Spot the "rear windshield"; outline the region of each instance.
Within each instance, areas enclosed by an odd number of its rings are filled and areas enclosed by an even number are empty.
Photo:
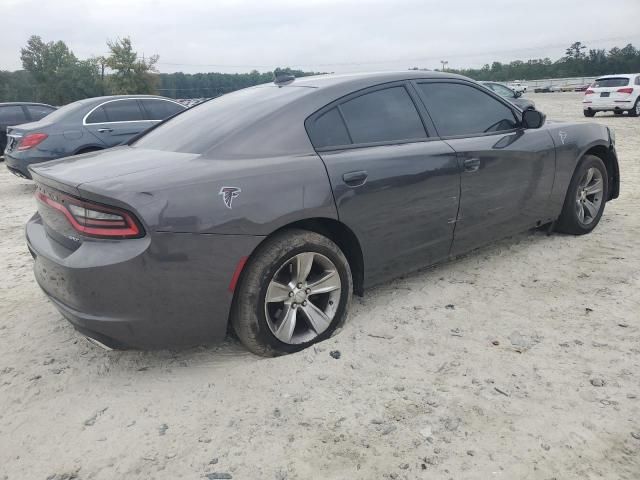
[[[239,129],[263,119],[285,105],[314,90],[306,87],[282,87],[262,85],[241,90],[214,99],[196,106],[180,114],[149,132],[134,143],[134,147],[177,152],[202,154]]]
[[[57,109],[42,119],[43,122],[52,123],[57,121],[65,117],[69,114],[77,110],[78,110],[84,106],[84,102],[80,101],[78,101],[68,104]]]
[[[602,78],[595,81],[594,88],[601,88],[622,87],[629,85],[629,79],[622,77],[618,77],[614,78]]]

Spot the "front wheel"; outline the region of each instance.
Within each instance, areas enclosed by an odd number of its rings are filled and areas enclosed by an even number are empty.
[[[328,238],[313,232],[302,230],[288,230],[279,233],[268,239],[257,249],[243,271],[231,314],[231,324],[242,343],[255,354],[266,356],[275,356],[299,351],[330,336],[342,324],[348,313],[353,287],[351,271],[347,260],[340,248]]]
[[[556,225],[556,230],[565,233],[576,235],[582,235],[590,232],[597,226],[603,213],[608,193],[608,174],[604,164],[600,158],[592,155],[586,155],[575,170],[567,192],[562,212]]]
[[[584,116],[587,117],[594,117],[596,113],[595,111],[591,110],[583,110]]]

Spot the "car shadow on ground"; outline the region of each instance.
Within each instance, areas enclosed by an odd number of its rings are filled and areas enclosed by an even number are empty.
[[[85,351],[88,365],[100,356],[110,370],[133,371],[131,370],[146,371],[151,369],[171,374],[172,367],[192,367],[223,368],[230,364],[249,363],[264,359],[247,351],[232,332],[221,343],[176,349],[141,351],[134,350],[116,351],[107,351],[82,339],[74,340]],[[422,283],[427,285],[441,277],[451,274],[451,269],[458,264],[468,260],[475,261],[481,257],[492,257],[497,261],[508,256],[500,256],[504,250],[526,249],[540,242],[548,242],[547,226],[520,233],[442,263],[421,269],[368,289],[365,293],[363,302],[358,299],[354,302],[352,315],[362,315],[366,309],[367,297],[385,304],[385,296],[389,296],[389,302],[394,291],[406,284]],[[348,334],[349,322],[355,320],[351,316],[347,321],[347,325],[338,330],[337,335]],[[555,232],[554,236],[566,236]],[[80,333],[73,332],[77,339]]]

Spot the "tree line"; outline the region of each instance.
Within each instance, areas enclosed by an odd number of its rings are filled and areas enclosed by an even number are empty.
[[[188,74],[180,72],[168,74],[157,72],[158,55],[140,58],[128,37],[107,42],[108,55],[79,60],[63,41],[45,42],[38,36],[32,36],[21,50],[22,70],[12,72],[0,70],[0,101],[33,101],[61,105],[83,98],[114,94],[158,94],[174,98],[188,98],[215,97],[238,89],[272,81],[274,74],[285,73],[300,77],[319,73],[277,67],[273,72],[225,73],[206,73]],[[589,49],[580,42],[574,42],[566,51],[563,57],[555,61],[548,58],[513,61],[507,64],[494,62],[477,69],[447,70],[479,80],[507,81],[516,79],[529,80],[548,78],[595,76],[606,74],[640,72],[640,51],[630,44],[622,48],[602,49]]]
[[[538,59],[532,59],[525,61],[518,60],[505,64],[498,62],[487,64],[479,69],[473,69],[447,70],[479,80],[508,81],[517,79],[524,80],[532,80],[549,78],[590,77],[609,74],[635,73],[640,72],[640,50],[629,44],[622,48],[615,47],[609,50],[601,49],[589,49],[581,42],[575,42],[567,48],[564,56],[554,62],[550,58]]]

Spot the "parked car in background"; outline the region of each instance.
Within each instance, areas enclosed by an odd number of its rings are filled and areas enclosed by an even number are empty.
[[[537,87],[534,89],[534,93],[550,93],[551,91],[551,85],[544,85],[546,86]]]
[[[536,110],[521,110],[488,89],[465,77],[439,72],[405,71],[384,73],[304,77],[235,91],[192,108],[123,146],[29,167],[35,181],[38,212],[27,222],[26,235],[38,283],[60,312],[84,335],[111,348],[163,347],[173,344],[199,344],[226,337],[229,322],[245,346],[255,353],[272,356],[297,351],[329,337],[346,319],[353,290],[359,294],[370,286],[461,254],[514,233],[545,224],[572,235],[588,234],[597,226],[607,202],[619,196],[619,173],[613,135],[607,126],[595,123],[545,123],[545,116]]]
[[[528,99],[522,97],[522,92],[517,92],[506,86],[502,84],[495,82],[480,82],[480,83],[517,106],[524,110],[528,108],[535,108],[535,103]]]
[[[587,90],[591,85],[592,84],[586,84],[584,85],[583,85],[575,87],[574,91],[577,92],[583,92]]]
[[[632,74],[610,75],[598,78],[585,92],[583,103],[583,112],[586,117],[593,117],[597,112],[612,111],[619,116],[625,112],[634,117],[640,116],[640,73],[638,74]]]
[[[185,110],[184,106],[174,101],[163,97],[139,96],[113,96],[92,98],[74,102],[58,109],[54,112],[38,121],[7,128],[7,143],[5,151],[5,162],[8,169],[19,177],[30,178],[29,165],[73,155],[112,147],[123,143],[161,121]]]
[[[6,146],[7,141],[6,132],[7,127],[25,123],[37,121],[56,110],[56,108],[50,105],[38,103],[24,102],[12,102],[8,103],[0,103],[0,157]]]
[[[517,92],[524,93],[527,91],[528,87],[527,85],[520,81],[514,81],[512,82],[507,84],[508,87]]]

